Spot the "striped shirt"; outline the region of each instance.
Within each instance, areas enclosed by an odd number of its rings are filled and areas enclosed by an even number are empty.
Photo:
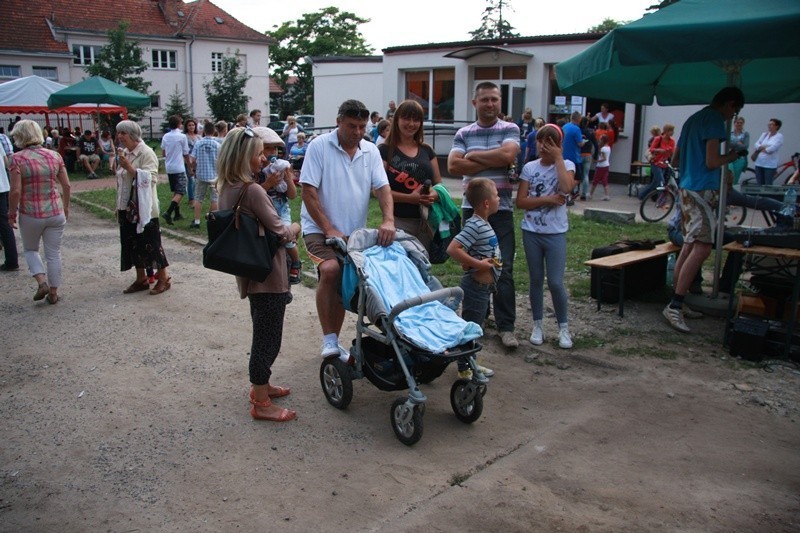
[[[492,126],[486,127],[482,126],[476,122],[458,130],[453,140],[453,145],[451,151],[466,154],[473,151],[484,151],[498,148],[505,144],[510,142],[519,146],[519,128],[515,123],[498,120]],[[463,185],[465,190],[470,179],[477,177],[483,177],[491,179],[495,183],[500,199],[500,210],[513,210],[513,204],[512,200],[513,186],[508,179],[508,167],[497,167],[484,170],[472,176],[463,176]],[[467,208],[471,207],[465,197],[462,200],[462,207]]]
[[[10,170],[19,169],[21,177],[21,195],[19,207],[20,213],[36,218],[46,218],[60,215],[64,212],[60,194],[57,185],[57,178],[59,171],[65,166],[62,157],[56,152],[40,146],[32,146],[10,155]]]
[[[453,238],[461,244],[465,251],[472,257],[481,260],[488,258],[496,258],[496,265],[502,265],[502,259],[498,239],[494,230],[489,223],[489,222],[476,215],[472,215],[465,223],[460,233]],[[494,267],[493,272],[495,281],[499,278],[500,272],[500,268]]]
[[[196,142],[191,151],[191,156],[196,162],[196,178],[204,182],[214,182],[217,178],[217,160],[220,147],[220,143],[213,137],[203,137]]]

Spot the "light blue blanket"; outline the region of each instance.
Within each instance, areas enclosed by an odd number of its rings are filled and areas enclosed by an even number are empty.
[[[480,337],[483,333],[479,325],[462,320],[452,309],[437,301],[413,307],[401,313],[395,321],[397,332],[416,346],[434,353],[441,353],[448,349]],[[387,311],[404,300],[430,292],[429,288],[424,284],[418,270],[397,242],[388,247],[374,246],[364,251],[364,270],[368,275],[367,284],[375,289],[380,296]]]

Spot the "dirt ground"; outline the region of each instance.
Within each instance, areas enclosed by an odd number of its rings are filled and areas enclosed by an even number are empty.
[[[202,269],[200,246],[164,239],[174,287],[160,296],[121,294],[133,274],[120,272],[117,228],[75,206],[65,237],[63,300],[54,306],[31,301],[35,286],[27,271],[0,274],[0,355],[0,531],[345,531],[800,531],[800,374],[792,366],[774,365],[769,372],[734,361],[721,346],[722,319],[693,320],[694,334],[684,337],[669,330],[660,315],[661,305],[629,302],[622,320],[608,307],[598,313],[590,300],[572,301],[570,314],[577,347],[561,351],[552,342],[555,324],[547,320],[548,341],[540,351],[527,343],[531,318],[524,297],[518,298],[520,349],[506,353],[496,337],[486,339],[483,360],[496,371],[486,394],[483,416],[471,426],[457,421],[448,402],[455,367],[422,390],[429,396],[422,440],[411,448],[398,443],[389,424],[389,405],[400,393],[383,393],[364,380],[355,382],[353,403],[343,412],[328,405],[319,386],[319,332],[312,289],[297,287],[287,312],[283,349],[274,368],[274,383],[292,387],[292,395],[277,401],[298,411],[298,420],[282,424],[254,421],[249,417],[247,364],[250,330],[247,302],[238,299],[232,277]],[[353,320],[348,317],[344,338],[352,338]]]

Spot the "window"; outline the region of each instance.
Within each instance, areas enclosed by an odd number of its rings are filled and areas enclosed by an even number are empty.
[[[154,94],[150,96],[151,102],[150,104],[151,108],[160,108],[160,95],[156,94]]]
[[[154,49],[152,52],[152,64],[154,69],[169,69],[173,70],[177,69],[176,58],[176,51],[172,50],[158,50]]]
[[[32,69],[32,74],[53,81],[58,81],[58,72],[56,67],[42,67],[34,66]]]
[[[20,78],[20,66],[0,65],[0,78]]]
[[[452,120],[455,88],[455,69],[432,69],[419,71],[409,71],[405,73],[406,89],[405,98],[414,100],[421,104],[428,120]]]
[[[521,66],[484,67],[476,67],[474,70],[474,74],[475,80],[497,81],[502,80],[525,80],[527,76],[527,67],[523,65]]]
[[[222,67],[223,53],[217,52],[211,52],[211,72],[213,73],[222,72]]]
[[[74,58],[73,63],[76,65],[89,65],[93,64],[97,61],[101,47],[88,45],[73,45],[73,54]]]

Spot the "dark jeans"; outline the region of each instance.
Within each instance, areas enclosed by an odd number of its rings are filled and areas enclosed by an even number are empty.
[[[489,217],[488,221],[494,230],[498,240],[503,263],[501,274],[496,285],[497,289],[492,298],[495,321],[499,332],[514,331],[514,327],[516,315],[515,290],[513,275],[513,265],[515,254],[515,239],[513,215],[512,211],[502,210]],[[473,215],[473,209],[464,209],[462,214],[464,222]]]
[[[2,242],[5,254],[5,265],[9,267],[18,267],[18,255],[14,231],[8,221],[9,203],[9,192],[0,193],[0,242]]]
[[[461,277],[460,287],[463,291],[462,308],[461,316],[463,320],[473,322],[483,327],[483,323],[488,313],[489,307],[490,296],[495,290],[495,286],[475,281],[471,273],[466,273]],[[458,367],[459,371],[467,370],[468,366],[464,361],[458,360]]]
[[[651,165],[651,181],[643,190],[639,192],[638,197],[641,201],[643,199],[655,189],[664,185],[664,180],[663,169],[655,165]]]

